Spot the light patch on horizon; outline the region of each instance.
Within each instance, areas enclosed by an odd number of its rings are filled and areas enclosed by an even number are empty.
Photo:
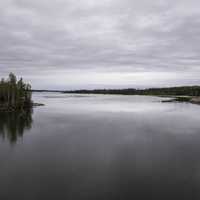
[[[37,76],[33,76],[29,75],[26,76],[26,81],[30,81],[34,83],[33,86],[34,89],[49,89],[49,85],[51,89],[64,89],[68,90],[75,89],[82,89],[89,88],[87,89],[104,88],[132,88],[130,87],[138,88],[159,87],[168,87],[176,85],[196,85],[199,80],[199,76],[192,73],[187,72],[183,73],[181,78],[179,78],[179,84],[176,83],[177,77],[177,72],[156,72],[158,73],[150,72],[135,72],[137,73],[127,72],[95,72],[87,71],[86,73],[82,73],[82,72],[78,70],[72,71],[65,71],[61,73],[52,72],[47,74],[43,73]],[[43,78],[42,87],[40,82]],[[68,86],[65,88],[61,87],[64,85]],[[44,75],[47,79],[43,79]]]
[[[76,1],[68,0],[2,0],[0,3],[0,77],[5,76],[11,71],[31,82],[34,88],[51,88],[55,89],[109,87],[145,87],[200,84],[200,40],[200,9],[199,11],[200,2],[196,0],[156,0],[152,2],[148,0],[104,0],[100,1],[92,0],[80,0]]]

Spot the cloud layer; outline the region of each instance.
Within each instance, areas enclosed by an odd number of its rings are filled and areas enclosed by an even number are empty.
[[[165,86],[171,85],[194,84],[200,84],[200,9],[200,2],[196,0],[156,0],[152,1],[146,0],[102,0],[100,1],[94,0],[3,0],[0,3],[0,76],[3,76],[12,71],[32,82],[34,88],[51,88],[110,87],[126,87],[130,86],[143,87],[160,85]]]

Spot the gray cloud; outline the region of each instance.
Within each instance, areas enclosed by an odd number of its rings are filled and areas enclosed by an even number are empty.
[[[76,0],[1,0],[0,5],[0,75],[3,76],[12,71],[32,82],[33,86],[37,88],[50,87],[64,88],[89,87],[88,85],[114,87],[136,86],[141,87],[155,86],[159,84],[163,86],[171,85],[192,84],[200,84],[198,77],[200,73],[200,10],[199,11],[200,2],[196,0],[154,0],[156,1],[142,0],[138,1],[132,0]],[[163,78],[157,78],[161,73]],[[146,76],[151,76],[151,78],[146,78]],[[54,80],[55,86],[51,82]],[[91,79],[91,76],[96,77]]]

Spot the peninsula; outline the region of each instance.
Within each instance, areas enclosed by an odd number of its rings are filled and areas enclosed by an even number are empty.
[[[34,106],[41,105],[43,104],[37,104],[33,103],[32,99],[32,95],[31,86],[32,85],[24,83],[22,78],[21,77],[18,81],[16,77],[13,73],[10,73],[8,78],[6,79],[2,78],[0,82],[0,111],[12,112],[12,111],[29,109],[33,107]]]

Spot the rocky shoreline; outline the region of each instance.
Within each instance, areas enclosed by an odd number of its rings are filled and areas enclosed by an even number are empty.
[[[170,98],[172,99],[166,100],[161,101],[165,103],[166,102],[184,102],[188,103],[199,104],[200,106],[200,97],[196,97],[184,96],[178,96],[174,97]]]
[[[200,97],[194,97],[191,99],[191,103],[200,104]]]

